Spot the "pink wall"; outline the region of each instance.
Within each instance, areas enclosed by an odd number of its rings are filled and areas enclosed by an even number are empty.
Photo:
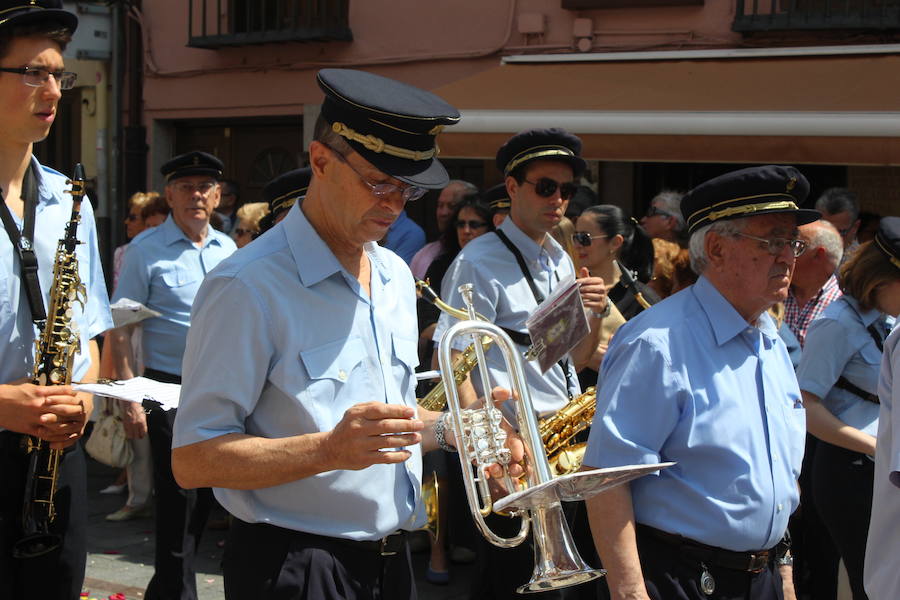
[[[571,11],[560,8],[560,0],[455,0],[448,2],[413,0],[350,0],[350,26],[355,40],[348,42],[270,44],[208,50],[187,48],[188,12],[186,0],[155,0],[144,2],[143,19],[146,40],[144,101],[145,120],[181,118],[231,117],[300,114],[304,103],[318,104],[322,97],[314,81],[316,69],[326,66],[361,68],[403,80],[431,90],[497,65],[502,54],[573,51],[572,25],[575,17],[593,18],[594,51],[646,49],[728,47],[741,39],[729,30],[734,11],[734,0],[709,0],[702,6]],[[545,33],[541,36],[525,36],[517,32],[518,18],[535,13],[544,15]]]

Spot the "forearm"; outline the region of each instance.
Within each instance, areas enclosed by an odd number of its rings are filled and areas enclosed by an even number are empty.
[[[593,313],[589,313],[588,319],[590,328],[589,334],[582,339],[570,352],[570,356],[578,371],[585,366],[599,370],[599,361],[597,365],[591,365],[592,358],[597,351],[601,340],[603,319],[594,316]]]
[[[132,334],[133,330],[130,326],[109,330],[106,335],[106,346],[103,352],[109,352],[110,356],[109,362],[110,378],[122,380],[133,378],[136,374],[136,368],[132,343]]]
[[[782,587],[784,600],[796,600],[796,595],[793,580],[793,569],[791,565],[778,565],[778,571],[782,581]]]
[[[602,563],[607,572],[607,578],[612,600],[635,600],[648,598],[644,582],[637,548],[633,508],[629,484],[623,484],[585,500],[594,541]]]
[[[271,487],[306,478],[332,469],[323,450],[324,441],[328,434],[321,432],[274,439],[265,438],[239,433],[233,433],[172,450],[172,469],[177,482],[182,488],[217,487],[247,490]]]
[[[876,441],[874,437],[842,422],[836,417],[823,405],[818,397],[806,391],[802,391],[802,395],[807,417],[807,430],[814,436],[830,444],[854,451],[874,456]]]
[[[424,422],[424,427],[421,432],[422,436],[421,444],[423,453],[437,449],[440,447],[435,436],[435,422],[444,414],[439,411],[432,411],[426,410],[420,407],[417,412],[417,417]],[[452,430],[448,427],[445,431],[445,441],[449,444],[455,447],[455,441]]]

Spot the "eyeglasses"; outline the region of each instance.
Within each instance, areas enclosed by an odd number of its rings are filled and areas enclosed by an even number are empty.
[[[591,245],[593,239],[603,239],[609,237],[605,235],[593,235],[587,232],[577,232],[572,234],[572,238],[573,242],[581,246],[587,247]]]
[[[258,230],[253,230],[241,228],[238,227],[233,230],[236,236],[238,237],[246,235],[250,235],[250,236],[258,234]]]
[[[750,235],[738,231],[737,235],[755,240],[765,245],[767,252],[771,255],[776,256],[780,255],[786,246],[789,246],[794,257],[799,257],[804,253],[807,247],[807,242],[799,239],[774,238],[768,239]]]
[[[217,184],[216,182],[210,181],[203,182],[196,184],[184,181],[180,181],[173,184],[173,187],[179,192],[188,195],[193,195],[197,190],[204,196],[208,195],[210,192]]]
[[[455,224],[457,229],[462,229],[466,227],[475,230],[485,228],[487,227],[487,223],[483,221],[473,220],[457,220]]]
[[[26,85],[32,87],[41,87],[47,83],[51,75],[53,76],[61,90],[68,90],[73,88],[77,79],[77,74],[73,72],[63,71],[50,71],[44,68],[27,66],[20,68],[0,68],[0,72],[4,72],[21,74]]]
[[[656,215],[668,217],[673,217],[676,216],[666,211],[662,210],[655,206],[651,205],[647,210],[646,215],[648,217],[656,216]]]
[[[549,198],[553,196],[559,188],[560,199],[567,200],[573,197],[578,187],[574,182],[566,182],[560,183],[553,179],[546,177],[541,177],[536,183],[526,179],[524,181],[534,186],[537,194],[542,197]]]
[[[427,193],[427,189],[414,185],[409,185],[402,188],[394,184],[385,182],[374,184],[370,182],[351,164],[346,159],[341,153],[329,147],[335,155],[357,175],[361,181],[367,185],[374,196],[380,199],[385,198],[395,193],[399,193],[404,202],[411,202],[419,199]]]

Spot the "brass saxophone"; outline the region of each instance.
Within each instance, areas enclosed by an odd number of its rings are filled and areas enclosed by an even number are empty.
[[[416,285],[418,294],[424,299],[433,304],[442,311],[460,320],[468,320],[468,314],[464,310],[454,308],[442,301],[427,281],[417,280]],[[475,367],[477,363],[477,356],[473,345],[469,345],[454,361],[453,376],[456,386],[461,385],[468,375]],[[427,395],[417,401],[420,407],[433,411],[442,411],[446,406],[446,389],[442,382],[436,385]],[[482,347],[486,351],[494,341],[486,335],[482,341]]]
[[[595,413],[596,403],[596,389],[592,385],[582,394],[572,399],[561,409],[551,416],[540,420],[538,429],[546,451],[552,472],[556,476],[572,473],[580,469],[587,443],[572,443],[573,438],[590,426]]]
[[[75,166],[73,177],[69,182],[73,201],[71,216],[65,228],[65,235],[59,241],[54,261],[53,276],[46,321],[43,325],[40,336],[35,340],[35,357],[32,383],[39,385],[68,385],[72,379],[72,365],[81,340],[72,319],[76,302],[84,307],[86,292],[78,271],[78,263],[75,250],[78,244],[77,235],[81,204],[85,193],[84,170],[80,163]],[[31,454],[22,517],[25,536],[14,544],[13,555],[17,558],[32,558],[44,555],[56,549],[62,541],[59,535],[50,532],[49,528],[56,516],[54,500],[63,450],[51,449],[49,443],[30,436],[27,440],[27,451]]]

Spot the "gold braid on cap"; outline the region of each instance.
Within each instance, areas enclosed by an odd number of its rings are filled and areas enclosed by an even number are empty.
[[[506,176],[516,167],[524,162],[538,158],[544,158],[556,156],[573,157],[575,156],[574,152],[565,147],[560,146],[548,149],[538,150],[534,148],[527,150],[511,159],[504,169]],[[538,148],[547,148],[547,146],[541,146]]]
[[[888,246],[876,235],[874,239],[875,244],[881,251],[885,253],[890,261],[895,267],[900,268],[900,261]]]
[[[711,222],[736,215],[749,214],[760,211],[769,210],[799,210],[799,208],[793,200],[762,202],[737,206],[728,207],[717,211],[710,211],[705,215],[694,220],[698,215],[711,208],[722,205],[749,199],[776,196],[783,196],[794,198],[787,194],[765,194],[757,196],[752,196],[741,198],[734,198],[717,203],[710,207],[705,207],[695,212],[688,217],[688,222],[693,229],[700,223],[707,220]]]
[[[291,208],[298,198],[304,197],[309,187],[303,187],[290,191],[275,198],[271,201],[272,213],[283,208]]]
[[[420,161],[434,158],[439,152],[437,145],[433,149],[424,151],[418,151],[402,148],[385,143],[384,140],[373,135],[363,135],[357,132],[340,122],[334,122],[332,125],[332,130],[339,135],[349,140],[361,144],[368,150],[378,153],[383,153],[407,160]]]

